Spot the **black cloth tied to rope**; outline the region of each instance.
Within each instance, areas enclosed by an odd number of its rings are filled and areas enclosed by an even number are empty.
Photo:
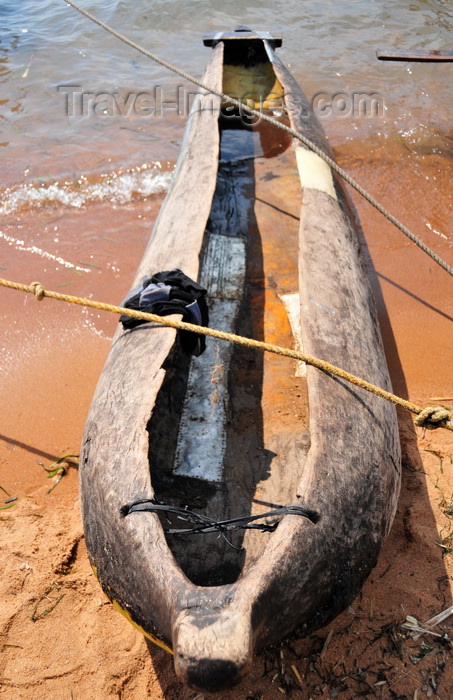
[[[314,511],[298,506],[282,506],[261,514],[244,516],[221,521],[217,521],[207,516],[182,508],[162,503],[155,499],[141,499],[122,507],[120,512],[123,517],[135,512],[151,512],[176,515],[178,519],[191,523],[193,527],[179,529],[169,528],[164,528],[164,532],[171,535],[204,534],[218,532],[223,535],[227,543],[234,549],[241,549],[234,546],[225,536],[226,532],[239,529],[258,529],[264,532],[274,532],[279,524],[279,520],[269,523],[261,523],[255,522],[264,518],[288,515],[297,515],[308,519],[315,524],[319,521],[319,514]]]
[[[178,269],[163,271],[143,278],[139,286],[130,291],[122,303],[123,307],[155,314],[162,316],[174,314],[182,314],[184,321],[208,327],[209,321],[209,314],[205,297],[207,290],[191,279]],[[188,331],[180,330],[179,337],[181,345],[185,352],[197,356],[201,355],[206,347],[205,336]],[[119,318],[125,329],[130,329],[147,321],[123,315]]]

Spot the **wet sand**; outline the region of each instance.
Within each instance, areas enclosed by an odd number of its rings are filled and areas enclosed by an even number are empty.
[[[0,664],[0,696],[6,698],[73,698],[188,699],[202,696],[181,687],[174,677],[170,655],[153,647],[150,655],[142,637],[106,602],[87,562],[78,506],[77,469],[73,465],[51,494],[46,493],[52,483],[38,461],[48,466],[64,453],[78,454],[85,416],[118,319],[49,300],[38,302],[23,293],[1,289],[2,397],[0,408],[0,485],[18,499],[12,508],[0,511],[3,574],[0,585],[0,622],[2,653]],[[414,640],[400,627],[408,614],[423,622],[452,604],[452,433],[414,429],[410,418],[402,414],[400,424],[404,458],[403,486],[397,518],[374,571],[350,609],[306,640],[290,640],[257,656],[252,672],[238,688],[217,698],[273,698],[292,693],[296,697],[352,697],[448,698],[453,681],[450,645],[430,635]],[[4,215],[1,230],[14,240],[0,270],[1,277],[27,282],[36,279],[55,290],[117,303],[127,291],[162,200],[162,195],[138,196],[125,204],[89,203],[77,210],[56,203]],[[353,198],[360,215],[371,280],[374,287],[394,391],[424,406],[434,397],[443,397],[445,405],[453,405],[451,367],[453,342],[451,279],[354,193]],[[335,141],[338,161],[452,265],[451,224],[452,152],[416,152],[389,137],[385,142]],[[58,255],[76,267],[66,267],[20,246],[50,250],[56,237]],[[443,627],[451,636],[453,617]],[[52,174],[61,166],[49,162]],[[77,275],[76,266],[88,270]]]

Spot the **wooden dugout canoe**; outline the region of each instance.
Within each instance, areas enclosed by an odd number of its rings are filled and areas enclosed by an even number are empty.
[[[146,636],[174,652],[175,671],[182,682],[211,692],[235,684],[247,670],[254,651],[296,632],[304,636],[329,621],[351,603],[374,564],[394,516],[400,485],[400,453],[395,408],[387,402],[311,367],[296,372],[296,363],[209,339],[206,354],[191,359],[180,350],[175,330],[147,323],[127,332],[119,326],[90,408],[83,440],[80,474],[82,508],[86,542],[93,568],[106,595]],[[345,196],[321,159],[266,122],[248,126],[214,95],[203,95],[194,101],[175,174],[133,284],[146,275],[178,267],[207,286],[212,326],[292,347],[299,323],[304,349],[390,390],[390,384],[375,309],[356,234]],[[212,36],[206,43],[213,48],[203,82],[242,98],[244,93],[267,110],[283,99],[285,120],[328,152],[326,139],[301,90],[273,51],[280,41],[268,35],[244,32]],[[223,520],[291,505],[307,508],[316,518],[285,514],[273,532],[241,530],[228,532],[228,542],[218,534],[171,535],[164,532],[166,521],[153,512],[123,512],[124,505],[149,498]]]

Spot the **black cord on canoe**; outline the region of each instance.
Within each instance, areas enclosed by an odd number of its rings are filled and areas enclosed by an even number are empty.
[[[204,534],[217,532],[221,534],[229,545],[235,549],[241,549],[234,546],[227,538],[225,533],[236,529],[256,529],[265,532],[274,532],[279,524],[279,520],[269,523],[260,523],[256,521],[271,517],[278,517],[286,515],[298,515],[306,518],[315,524],[320,520],[317,512],[293,505],[279,507],[261,514],[244,516],[219,521],[204,515],[179,507],[162,503],[155,499],[141,499],[121,507],[121,515],[125,517],[134,512],[151,512],[176,515],[178,519],[192,524],[193,527],[179,529],[171,528],[164,528],[164,532],[171,535]]]

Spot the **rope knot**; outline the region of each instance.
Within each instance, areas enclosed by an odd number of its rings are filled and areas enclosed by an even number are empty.
[[[446,427],[447,424],[451,422],[450,411],[440,406],[433,407],[427,407],[420,412],[414,420],[414,423],[418,426],[429,429],[435,429],[439,427]]]
[[[30,283],[30,287],[33,293],[38,301],[41,301],[44,297],[45,296],[44,289],[40,282],[35,282]]]

